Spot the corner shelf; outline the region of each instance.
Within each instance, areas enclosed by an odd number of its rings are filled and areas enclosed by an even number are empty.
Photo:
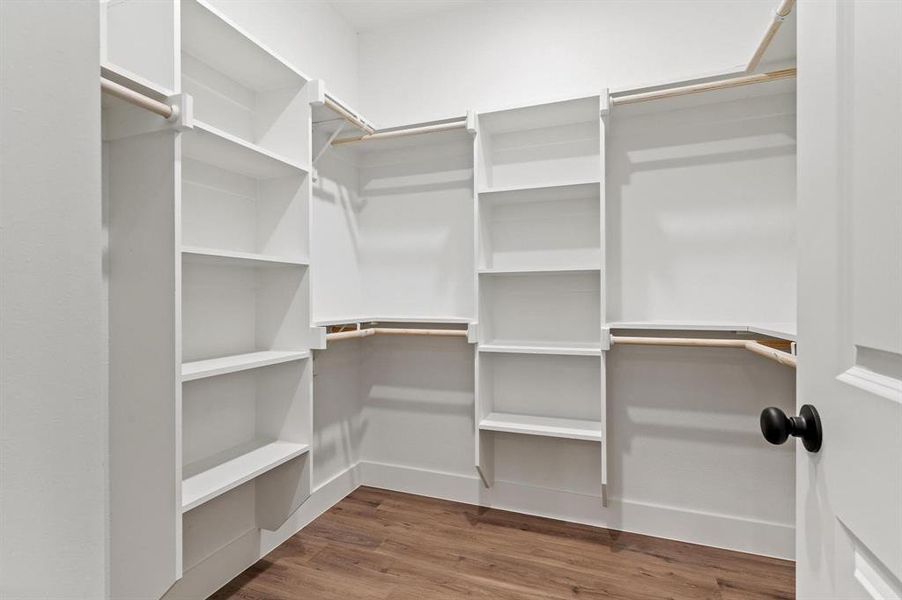
[[[555,355],[586,356],[601,356],[601,350],[600,345],[578,344],[527,344],[505,343],[489,343],[477,345],[477,351],[487,353],[524,354]]]
[[[309,451],[309,445],[283,441],[271,442],[255,442],[242,448],[234,449],[227,454],[233,457],[208,467],[204,466],[217,458],[203,461],[204,465],[187,465],[184,470],[187,476],[182,479],[182,512],[187,512]]]
[[[186,157],[224,169],[260,179],[267,179],[309,173],[308,167],[281,156],[206,123],[195,119],[193,129],[183,136],[183,153]]]
[[[309,262],[305,260],[264,254],[187,246],[183,246],[181,251],[184,258],[198,263],[217,264],[231,264],[241,266],[308,266]]]
[[[699,331],[745,333],[753,333],[790,341],[797,341],[796,323],[769,323],[755,324],[723,322],[687,321],[619,321],[606,323],[606,327],[612,330],[647,330],[670,331]]]
[[[595,421],[534,416],[492,412],[479,422],[479,430],[578,440],[600,442],[602,438],[601,421]]]
[[[274,365],[295,361],[303,360],[310,357],[310,351],[261,351],[183,363],[181,367],[181,380],[185,382]]]

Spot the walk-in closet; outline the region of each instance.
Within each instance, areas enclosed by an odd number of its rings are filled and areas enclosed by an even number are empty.
[[[3,599],[182,600],[483,599],[886,599],[902,597],[902,50],[902,4],[891,0],[529,1],[75,0],[66,3],[3,0],[4,255]]]

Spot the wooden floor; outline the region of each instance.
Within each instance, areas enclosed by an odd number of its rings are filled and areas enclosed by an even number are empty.
[[[790,562],[433,499],[369,488],[360,488],[214,594],[213,599],[272,600],[415,600],[471,598],[501,600],[529,600],[575,598],[756,600],[794,598],[794,565]]]

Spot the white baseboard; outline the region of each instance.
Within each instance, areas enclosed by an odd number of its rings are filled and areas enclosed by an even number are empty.
[[[681,507],[663,506],[611,498],[607,507],[602,506],[600,497],[498,481],[489,490],[484,487],[475,471],[472,476],[432,471],[403,466],[362,461],[358,466],[363,485],[496,508],[526,514],[574,522],[663,538],[790,560],[794,559],[795,530],[793,525],[763,521],[722,514],[689,510]]]
[[[602,506],[600,497],[498,481],[489,490],[484,487],[475,472],[472,476],[428,470],[405,466],[362,461],[337,475],[316,489],[298,511],[278,531],[251,531],[190,569],[164,596],[162,600],[202,600],[289,538],[361,485],[460,502],[669,539],[790,560],[794,559],[794,526],[669,506],[661,506],[611,498],[607,507]]]

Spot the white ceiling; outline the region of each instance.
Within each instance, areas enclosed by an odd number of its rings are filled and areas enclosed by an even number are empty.
[[[356,31],[361,32],[375,29],[410,19],[419,18],[470,5],[485,3],[490,0],[332,0],[333,6],[340,12]]]

